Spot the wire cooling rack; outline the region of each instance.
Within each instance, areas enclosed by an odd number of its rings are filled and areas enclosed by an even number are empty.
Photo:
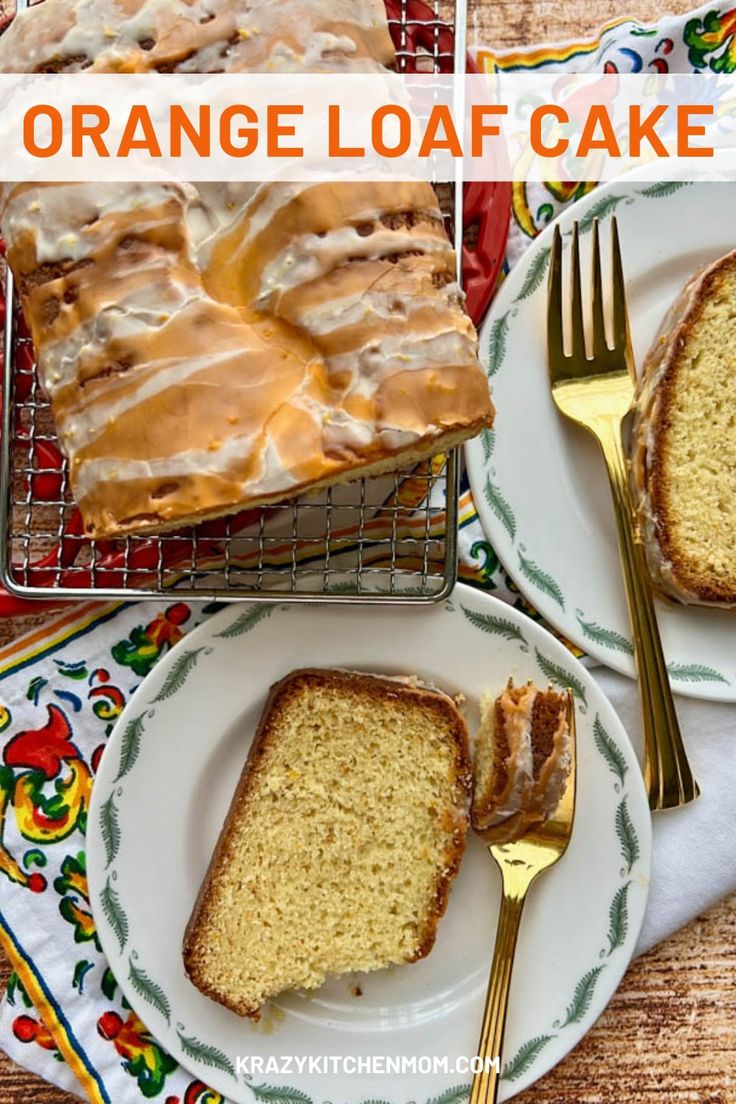
[[[18,599],[159,597],[175,588],[178,595],[200,598],[350,602],[434,602],[450,592],[456,578],[458,505],[458,455],[454,452],[388,478],[365,479],[315,495],[157,537],[131,537],[115,542],[89,541],[70,492],[66,463],[58,445],[49,406],[38,383],[30,338],[15,299],[12,276],[8,271],[5,283],[4,399],[0,459],[0,576],[8,594],[0,596],[0,614],[18,611]],[[465,0],[450,5],[441,0],[385,0],[400,71],[465,72]],[[462,205],[454,203],[460,184],[440,197],[461,258],[463,251]],[[480,267],[496,276],[498,257],[485,255]],[[488,303],[488,272],[479,296]],[[476,299],[479,295],[478,258],[474,265]],[[495,253],[503,252],[503,242],[496,241]]]

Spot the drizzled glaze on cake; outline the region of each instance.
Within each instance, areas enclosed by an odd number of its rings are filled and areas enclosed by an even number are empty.
[[[0,43],[0,72],[165,72],[202,73],[255,71],[289,71],[370,70],[393,63],[393,49],[381,0],[282,0],[277,4],[266,0],[158,0],[46,0],[42,6],[21,11]]]
[[[99,537],[169,528],[365,474],[391,470],[457,444],[492,421],[486,380],[478,365],[476,335],[455,279],[455,261],[433,190],[426,183],[392,184],[297,184],[233,185],[115,184],[7,185],[0,193],[0,223],[37,351],[42,385],[50,397],[62,445],[69,457],[71,484],[90,535]],[[47,0],[15,21],[0,42],[0,68],[41,70],[58,57],[65,68],[132,71],[160,67],[161,57],[212,72],[215,44],[229,43],[222,61],[232,68],[272,68],[285,63],[328,69],[389,62],[393,56],[382,7],[371,2],[313,3],[173,3]]]
[[[632,498],[651,578],[659,592],[682,603],[736,608],[736,556],[733,501],[736,488],[736,451],[734,447],[736,415],[736,390],[732,349],[736,328],[736,252],[731,252],[695,274],[669,309],[646,357],[629,428]]]
[[[503,843],[519,838],[530,828],[547,820],[555,811],[564,791],[570,766],[570,736],[566,696],[552,690],[542,691],[530,683],[523,687],[514,687],[511,681],[501,695],[494,699],[488,694],[481,699],[481,725],[477,736],[474,763],[474,793],[471,817],[473,826],[488,842]]]

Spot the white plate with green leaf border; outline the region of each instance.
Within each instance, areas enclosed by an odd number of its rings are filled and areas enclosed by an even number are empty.
[[[448,602],[424,610],[232,605],[192,632],[147,677],[113,731],[95,782],[87,835],[90,896],[102,946],[130,1005],[156,1037],[187,1070],[235,1102],[319,1104],[323,1101],[458,1104],[467,1098],[470,1074],[456,1071],[456,1058],[475,1054],[500,901],[500,875],[480,841],[471,838],[431,955],[420,962],[370,974],[342,976],[311,995],[287,994],[275,1000],[256,1026],[201,995],[184,975],[181,940],[271,684],[299,666],[337,666],[382,673],[412,673],[466,697],[471,734],[478,719],[479,693],[500,691],[510,676],[573,687],[578,709],[579,769],[577,818],[570,847],[563,860],[534,886],[525,912],[512,985],[501,1099],[508,1099],[554,1066],[588,1031],[613,994],[631,958],[647,900],[650,869],[650,818],[636,757],[617,716],[588,671],[541,626],[489,596],[459,585]],[[447,1056],[447,1072],[373,1075],[340,1072],[248,1078],[237,1058],[252,1056]]]
[[[635,676],[631,633],[617,548],[614,516],[605,468],[594,438],[559,415],[550,396],[546,354],[546,298],[552,229],[550,225],[535,239],[502,286],[480,333],[480,348],[489,371],[497,412],[495,429],[471,442],[466,451],[470,482],[481,521],[501,561],[524,595],[555,628],[597,660],[627,675]],[[619,226],[634,350],[639,368],[667,309],[696,269],[736,246],[736,213],[732,183],[650,182],[631,175],[596,190],[566,210],[557,221],[567,241],[575,218],[583,231],[581,255],[586,279],[593,218],[600,219],[605,267],[609,254],[610,218],[615,214]],[[658,620],[673,689],[687,696],[736,702],[736,613],[657,601]]]

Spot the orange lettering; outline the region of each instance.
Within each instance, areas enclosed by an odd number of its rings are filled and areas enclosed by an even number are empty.
[[[474,104],[471,108],[471,149],[472,157],[477,158],[483,157],[483,138],[499,136],[501,132],[499,125],[494,123],[490,124],[485,121],[486,114],[493,116],[506,115],[509,108],[505,105],[482,105]]]
[[[577,156],[583,158],[588,156],[592,150],[604,150],[610,157],[621,157],[621,152],[611,122],[607,109],[602,105],[593,105],[587,117],[578,147]],[[596,137],[596,128],[601,130],[601,137]]]
[[[372,142],[374,150],[381,156],[389,158],[395,158],[405,155],[408,151],[411,139],[411,119],[407,109],[399,106],[389,105],[384,105],[374,112],[372,120]],[[397,118],[399,125],[398,143],[394,146],[390,146],[385,142],[383,132],[383,122],[390,117]]]
[[[143,105],[133,105],[122,135],[118,149],[118,156],[122,158],[128,156],[132,150],[146,150],[153,158],[160,158],[162,153],[148,109]],[[136,137],[136,130],[140,124],[142,132],[142,137]]]
[[[569,139],[560,137],[553,145],[548,145],[544,142],[543,127],[543,121],[546,116],[551,116],[560,124],[569,124],[569,116],[564,109],[556,105],[541,105],[533,110],[530,120],[530,142],[535,155],[542,157],[560,157],[566,152],[569,146]]]
[[[462,158],[463,154],[461,143],[457,134],[450,110],[447,105],[435,105],[432,110],[422,140],[419,151],[419,157],[429,157],[433,152],[441,150],[448,150],[453,157]],[[444,133],[442,137],[437,137],[441,125]]]
[[[294,125],[281,123],[280,118],[281,114],[304,115],[304,107],[299,105],[267,105],[267,156],[272,157],[287,157],[291,156],[300,157],[304,155],[303,147],[282,147],[279,140],[284,137],[293,137],[297,131]]]
[[[97,105],[72,105],[71,112],[72,138],[72,157],[80,159],[83,155],[83,138],[90,138],[98,156],[106,158],[110,155],[101,135],[108,130],[110,123],[109,113],[103,108]],[[86,116],[96,116],[96,121],[91,123],[85,122]]]
[[[669,153],[654,129],[667,111],[667,105],[662,104],[653,109],[647,117],[642,120],[642,108],[637,104],[630,107],[630,155],[634,157],[641,157],[641,145],[643,138],[648,142],[658,157],[668,157]]]
[[[365,155],[365,148],[354,146],[342,146],[340,140],[340,110],[339,105],[328,105],[328,152],[330,157],[361,157]]]
[[[36,158],[51,158],[60,152],[63,138],[63,123],[61,114],[58,109],[49,105],[40,104],[34,106],[25,113],[23,124],[23,140],[26,151]],[[51,134],[49,144],[43,147],[38,144],[35,137],[35,123],[42,116],[47,116],[51,126]]]
[[[698,146],[690,146],[690,139],[694,137],[701,137],[705,135],[705,125],[693,125],[690,120],[690,115],[709,116],[714,115],[715,107],[711,103],[702,105],[679,105],[677,109],[677,152],[679,157],[712,157],[714,152],[712,147]]]
[[[176,157],[182,157],[182,139],[185,134],[198,156],[207,158],[210,154],[211,140],[211,132],[210,109],[208,105],[199,106],[199,121],[197,129],[182,106],[175,104],[170,108],[170,140],[171,156]]]
[[[223,150],[228,156],[241,158],[249,155],[255,151],[258,145],[257,114],[252,108],[246,105],[229,105],[222,113],[220,120],[220,144]],[[243,145],[238,146],[233,142],[232,129],[233,120],[237,116],[241,116],[249,123],[251,127],[240,127],[237,132],[237,138],[245,140]]]

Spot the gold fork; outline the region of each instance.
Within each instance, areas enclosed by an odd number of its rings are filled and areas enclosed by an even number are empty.
[[[635,532],[621,432],[622,423],[634,400],[636,376],[630,339],[617,222],[612,218],[612,242],[611,320],[607,337],[602,283],[598,220],[593,222],[591,331],[587,337],[591,355],[587,352],[581,279],[578,223],[574,223],[571,250],[571,293],[572,303],[570,353],[565,352],[563,316],[562,240],[559,228],[555,227],[549,282],[548,321],[548,357],[552,396],[562,414],[591,433],[600,445],[606,463],[612,494],[639,681],[645,742],[645,780],[651,809],[658,810],[684,805],[700,795],[682,741],[663,655],[642,545]]]
[[[565,852],[571,836],[575,810],[577,762],[574,700],[572,691],[567,691],[567,714],[570,736],[570,770],[562,797],[552,817],[542,824],[529,829],[520,839],[504,844],[489,844],[489,851],[501,870],[503,887],[503,894],[479,1045],[477,1053],[483,1063],[473,1079],[469,1104],[495,1104],[500,1080],[500,1064],[513,963],[522,912],[528,890],[538,875],[555,864]]]

